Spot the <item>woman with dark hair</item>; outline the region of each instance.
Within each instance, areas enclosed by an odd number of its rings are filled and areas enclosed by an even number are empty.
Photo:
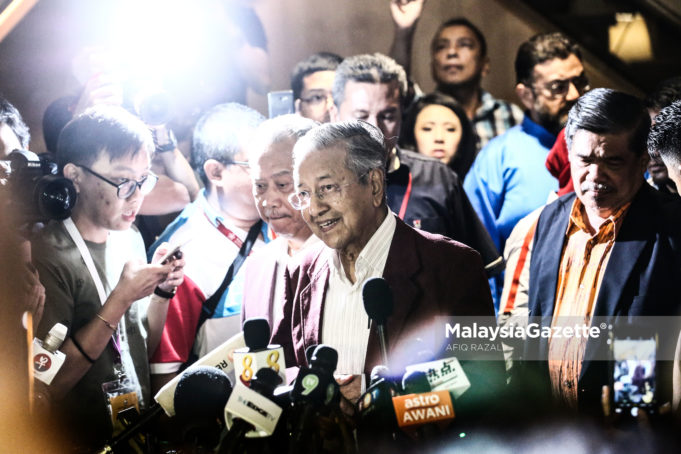
[[[425,96],[416,101],[406,113],[400,142],[401,146],[415,150],[422,154],[438,159],[452,168],[462,181],[473,162],[476,154],[475,137],[472,127],[463,109],[453,98],[438,93],[434,93]]]

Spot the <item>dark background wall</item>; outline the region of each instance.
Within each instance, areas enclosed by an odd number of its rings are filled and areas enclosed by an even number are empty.
[[[19,108],[31,128],[33,139],[30,148],[39,152],[44,150],[41,126],[42,115],[49,102],[76,89],[77,83],[70,70],[71,60],[77,51],[106,20],[121,0],[42,0],[0,44],[0,92]],[[393,29],[388,0],[254,0],[249,2],[254,6],[264,25],[269,47],[272,90],[289,88],[290,71],[296,62],[314,52],[328,50],[345,56],[368,52],[388,52],[392,39]],[[464,15],[480,27],[487,37],[492,71],[484,81],[484,87],[499,97],[515,101],[513,62],[518,45],[535,33],[553,30],[550,26],[532,12],[510,0],[428,0],[416,33],[412,66],[415,79],[426,92],[433,88],[429,65],[429,45],[433,32],[442,21],[454,16]],[[635,91],[628,85],[587,53],[586,58],[587,68],[593,87],[606,86]],[[266,110],[266,97],[249,93],[249,104],[265,114]],[[173,62],[168,62],[168,70],[172,70]],[[194,2],[187,1],[188,8]]]

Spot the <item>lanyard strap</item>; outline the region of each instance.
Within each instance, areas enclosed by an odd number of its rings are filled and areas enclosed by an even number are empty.
[[[231,241],[237,248],[241,249],[243,245],[243,241],[231,230],[224,225],[220,220],[217,220],[217,224],[216,227],[220,233],[221,233]],[[204,214],[208,220],[212,223],[214,223],[205,211]]]
[[[404,219],[409,201],[412,188],[412,175],[409,171],[408,184],[401,205],[400,210],[398,215],[401,220],[405,220]]]
[[[83,259],[95,285],[100,300],[100,304],[103,305],[106,300],[106,294],[102,280],[96,268],[90,252],[85,243],[85,242],[77,228],[70,217],[63,221],[64,226],[76,245]]]
[[[84,261],[94,283],[100,300],[100,304],[103,305],[106,301],[107,296],[104,289],[104,285],[96,268],[90,252],[86,245],[84,240],[71,218],[70,217],[62,222],[79,251],[81,256]],[[120,340],[117,335],[120,330],[116,330],[118,332],[113,334],[111,340],[120,362],[120,355],[121,349]],[[124,323],[124,317],[122,317],[120,323]]]

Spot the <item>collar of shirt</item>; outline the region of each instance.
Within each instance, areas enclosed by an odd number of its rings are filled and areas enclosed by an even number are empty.
[[[581,230],[590,236],[592,241],[601,242],[614,241],[625,214],[631,204],[631,201],[621,207],[603,222],[596,233],[591,235],[586,216],[584,206],[578,197],[574,200],[566,233],[568,237],[577,230]]]
[[[359,254],[355,263],[355,272],[356,280],[353,286],[362,285],[366,278],[373,276],[382,276],[385,265],[396,227],[396,221],[393,213],[389,209],[384,220]],[[352,285],[347,278],[342,265],[339,254],[335,252],[331,264],[331,271],[336,278],[347,285]]]
[[[197,199],[198,204],[205,213],[211,223],[217,228],[219,224],[224,224],[224,219],[208,202],[205,192],[205,188],[200,190]]]
[[[552,134],[542,126],[532,120],[527,112],[526,112],[521,125],[522,131],[531,136],[536,138],[543,147],[547,148],[547,153],[552,148],[556,141],[557,135]]]

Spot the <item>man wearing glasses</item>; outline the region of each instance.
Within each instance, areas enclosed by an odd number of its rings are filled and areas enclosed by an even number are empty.
[[[545,165],[547,154],[556,141],[557,135],[566,123],[569,110],[581,95],[589,89],[582,62],[580,50],[576,44],[560,33],[538,34],[521,45],[517,54],[515,64],[517,81],[516,92],[526,110],[522,123],[492,140],[479,154],[464,181],[464,189],[479,216],[499,250],[504,250],[505,242],[518,221],[537,208],[545,204],[550,193],[558,189],[557,180],[550,174]],[[492,290],[496,303],[501,292],[500,284]]]
[[[120,107],[100,106],[88,110],[67,124],[60,136],[56,157],[65,177],[72,181],[79,195],[71,217],[63,221],[53,221],[42,230],[33,245],[33,261],[40,274],[46,297],[43,315],[36,335],[41,340],[56,323],[66,324],[69,335],[60,349],[66,354],[66,360],[49,387],[49,393],[62,417],[54,419],[64,423],[64,428],[78,431],[70,434],[75,445],[96,447],[110,436],[112,421],[124,407],[117,407],[113,400],[116,395],[126,396],[119,399],[141,410],[151,403],[148,355],[158,345],[167,311],[168,297],[183,280],[184,259],[172,259],[159,263],[168,246],[160,247],[151,264],[147,264],[141,235],[132,226],[144,198],[153,188],[157,179],[150,169],[154,147],[151,135],[144,123]],[[103,385],[117,392],[104,392]]]
[[[284,346],[287,366],[306,365],[305,350],[312,345],[323,343],[337,349],[339,356],[337,374],[360,376],[381,363],[376,323],[370,324],[363,305],[362,288],[367,279],[383,276],[392,291],[394,308],[387,321],[390,367],[397,375],[414,357],[406,353],[414,349],[418,337],[427,342],[441,331],[435,316],[494,316],[493,308],[480,255],[472,249],[448,238],[414,229],[403,222],[388,207],[386,198],[384,138],[379,129],[363,121],[352,120],[318,126],[301,138],[294,147],[294,173],[295,191],[288,197],[292,206],[300,210],[305,221],[321,242],[308,248],[297,263],[288,268],[285,275],[286,289],[283,318],[274,327],[273,342]],[[499,376],[488,375],[479,382],[489,385]],[[353,380],[359,390],[360,380]],[[346,388],[348,399],[353,393]]]
[[[333,81],[336,69],[343,59],[338,55],[327,52],[321,52],[312,55],[296,64],[291,74],[291,87],[293,92],[295,112],[304,117],[323,123],[330,122],[330,110],[334,108],[332,96]]]
[[[239,321],[242,301],[244,274],[242,265],[252,250],[259,249],[267,239],[266,225],[261,222],[253,197],[246,152],[244,146],[264,117],[254,110],[240,104],[230,103],[213,107],[200,118],[194,130],[191,157],[192,167],[197,171],[205,186],[195,201],[186,208],[167,228],[149,250],[150,254],[161,242],[168,242],[172,245],[181,245],[187,263],[185,279],[170,302],[166,324],[160,344],[151,361],[152,385],[156,389],[175,376],[183,364],[208,352],[241,330]]]

